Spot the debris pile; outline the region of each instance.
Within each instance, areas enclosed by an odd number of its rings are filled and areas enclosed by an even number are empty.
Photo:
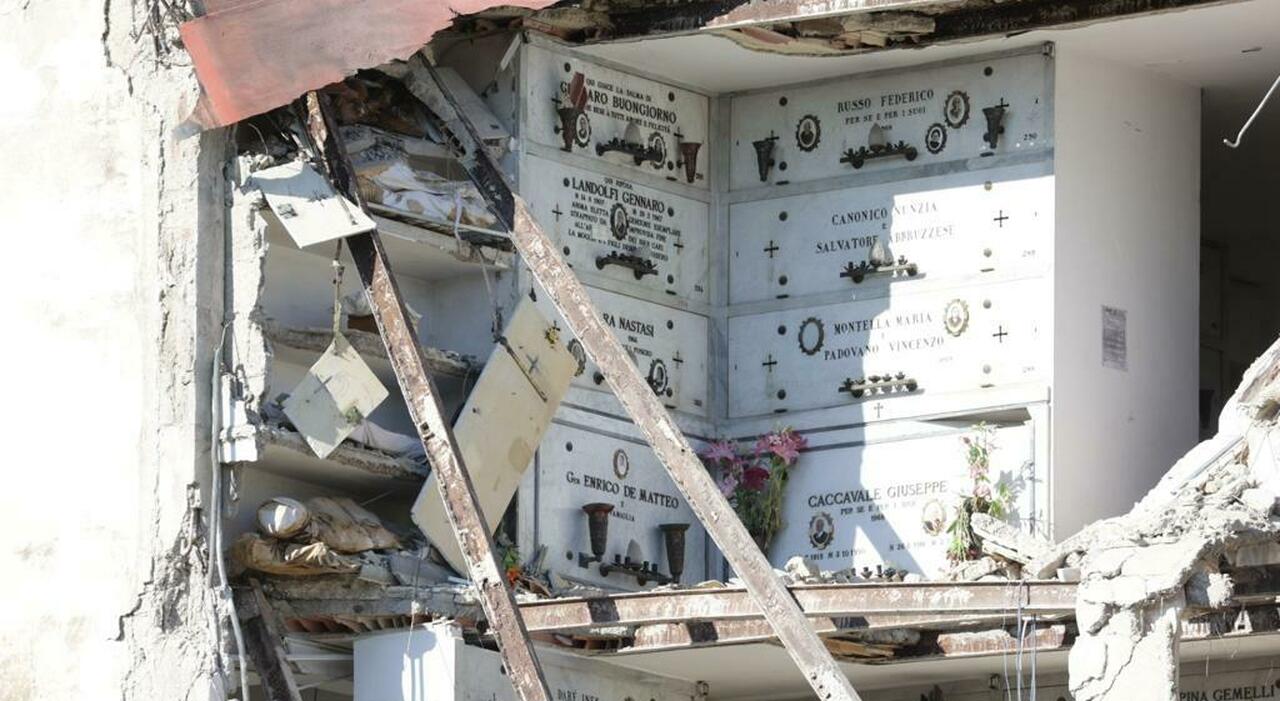
[[[1178,645],[1184,620],[1234,600],[1247,628],[1251,614],[1243,582],[1257,582],[1262,601],[1274,612],[1274,567],[1280,564],[1280,510],[1280,466],[1275,447],[1280,438],[1276,420],[1280,412],[1280,344],[1279,340],[1255,362],[1221,414],[1219,435],[1189,452],[1129,514],[1090,525],[1037,562],[1041,572],[1080,557],[1082,574],[1077,613],[1079,636],[1070,656],[1071,690],[1077,700],[1150,697],[1152,688],[1168,699],[1178,696]]]

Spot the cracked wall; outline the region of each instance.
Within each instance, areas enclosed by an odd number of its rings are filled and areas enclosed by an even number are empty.
[[[168,33],[147,31],[143,3],[0,1],[0,64],[6,75],[6,97],[0,101],[0,138],[7,156],[0,196],[15,282],[10,283],[5,355],[18,385],[7,392],[4,484],[0,491],[5,527],[0,534],[0,567],[6,604],[0,610],[0,699],[210,698],[213,645],[212,599],[207,592],[201,482],[206,481],[210,359],[221,311],[221,134],[178,140],[173,131],[194,105],[198,90],[185,56]]]

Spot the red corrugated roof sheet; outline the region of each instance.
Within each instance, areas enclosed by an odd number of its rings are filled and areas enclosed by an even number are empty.
[[[191,120],[204,128],[228,125],[283,105],[310,91],[338,81],[355,71],[409,56],[427,43],[436,32],[449,26],[457,15],[475,13],[498,6],[516,6],[536,9],[551,5],[553,0],[447,0],[221,0],[211,13],[182,24],[181,36],[193,60],[203,93]]]

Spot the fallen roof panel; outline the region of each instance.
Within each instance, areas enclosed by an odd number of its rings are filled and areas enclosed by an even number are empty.
[[[220,10],[181,24],[181,38],[191,56],[203,91],[190,121],[200,128],[225,126],[292,102],[307,91],[334,83],[359,70],[410,56],[424,46],[437,32],[449,26],[457,15],[477,13],[498,6],[515,6],[536,9],[550,5],[553,0],[451,0],[447,2],[412,0],[261,0],[257,2],[221,2],[217,6]]]

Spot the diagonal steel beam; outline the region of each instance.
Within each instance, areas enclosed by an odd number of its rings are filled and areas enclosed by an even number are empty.
[[[465,169],[493,210],[511,232],[515,246],[592,361],[603,373],[609,386],[647,440],[680,492],[744,583],[781,642],[821,700],[856,701],[860,698],[728,503],[681,431],[604,321],[582,285],[509,183],[431,66],[418,53],[410,61],[411,74],[405,84],[440,120],[443,131],[449,135]]]
[[[424,353],[413,329],[377,230],[345,239],[358,270],[405,401],[437,478],[448,521],[461,546],[470,579],[478,592],[490,628],[498,644],[509,677],[520,701],[552,701],[549,691],[515,601],[496,558],[493,538],[483,518],[477,495],[426,365]],[[344,147],[337,136],[335,123],[323,97],[313,91],[306,95],[305,122],[339,192],[366,208]]]

